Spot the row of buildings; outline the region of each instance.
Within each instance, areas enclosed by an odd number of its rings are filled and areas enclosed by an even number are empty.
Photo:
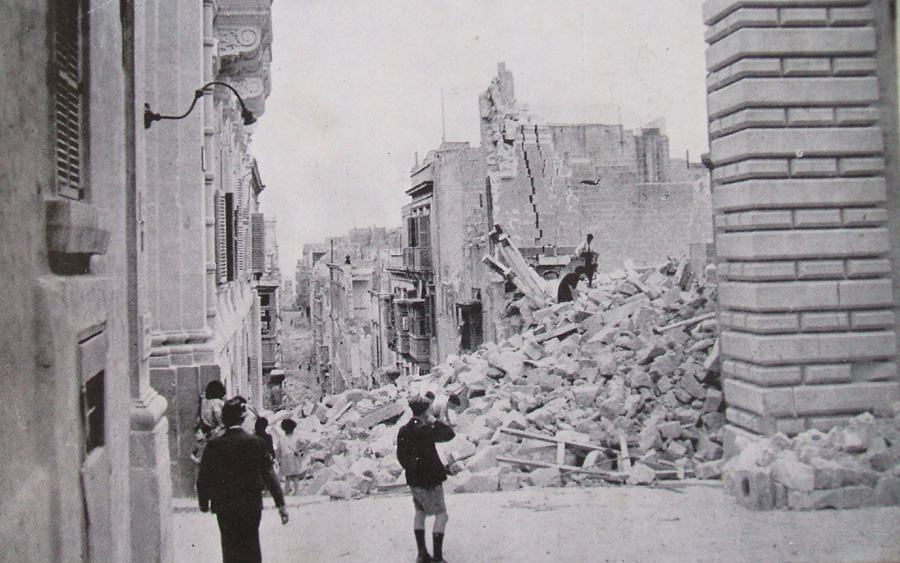
[[[5,288],[0,309],[2,384],[8,407],[0,410],[4,459],[0,473],[0,543],[8,560],[172,561],[171,497],[193,495],[195,467],[190,459],[201,394],[208,380],[223,380],[230,395],[242,394],[260,409],[276,399],[280,368],[277,336],[278,272],[265,255],[278,253],[258,205],[264,182],[249,149],[253,121],[263,114],[270,87],[271,0],[236,0],[113,2],[102,0],[14,0],[5,4],[0,29],[7,45],[0,71],[6,94],[0,116],[0,144],[6,157],[0,165],[4,206],[0,206],[0,272]]]
[[[591,232],[601,268],[618,268],[626,258],[643,265],[690,254],[692,244],[710,245],[713,234],[708,170],[702,165],[669,158],[668,139],[658,126],[626,131],[621,125],[544,123],[516,103],[512,73],[501,63],[489,88],[480,97],[481,146],[446,141],[413,167],[407,192],[410,202],[402,208],[402,225],[395,240],[357,241],[349,261],[343,251],[330,253],[328,246],[308,247],[302,267],[314,269],[311,301],[320,373],[328,393],[354,386],[368,387],[402,373],[425,373],[452,354],[474,350],[481,344],[507,336],[503,318],[511,296],[510,287],[481,260],[497,253],[490,234],[497,224],[545,278],[559,278],[570,265],[575,247]]]

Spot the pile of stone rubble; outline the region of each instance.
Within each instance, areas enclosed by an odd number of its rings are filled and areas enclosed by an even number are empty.
[[[848,425],[835,427],[827,433],[812,429],[790,438],[783,434],[745,444],[740,453],[725,463],[725,489],[742,505],[755,510],[770,510],[776,508],[803,510],[830,508],[840,509],[879,505],[884,506],[900,504],[900,403],[896,403],[890,416],[876,418],[868,412],[853,418]]]
[[[723,406],[717,371],[717,326],[714,315],[715,286],[694,283],[685,264],[670,262],[654,268],[624,270],[595,276],[592,289],[582,285],[576,301],[537,308],[525,297],[510,303],[506,321],[516,332],[498,344],[487,344],[469,355],[451,356],[425,377],[400,377],[394,384],[370,391],[353,389],[298,408],[291,415],[300,422],[297,431],[307,445],[304,461],[307,477],[300,494],[327,494],[334,498],[351,498],[394,487],[405,482],[395,454],[396,433],[411,415],[406,405],[408,395],[432,390],[436,395],[461,394],[466,408],[450,414],[457,438],[438,447],[452,474],[444,488],[454,492],[472,492],[535,486],[612,483],[649,484],[657,480],[693,476],[708,478],[721,476]]]

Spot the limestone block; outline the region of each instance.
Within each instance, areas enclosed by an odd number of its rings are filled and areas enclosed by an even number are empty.
[[[639,448],[645,452],[652,450],[661,448],[663,444],[661,433],[657,425],[652,425],[650,426],[645,426],[641,431],[639,437]]]
[[[716,460],[697,464],[694,469],[695,476],[699,479],[721,479],[723,472],[724,460]]]
[[[524,430],[528,428],[528,420],[520,411],[511,411],[506,413],[503,418],[502,425],[504,427],[519,430]]]
[[[650,468],[642,463],[636,463],[632,468],[627,478],[627,484],[632,485],[645,485],[653,483],[656,477],[655,472]]]
[[[627,385],[633,389],[646,388],[653,388],[653,381],[648,373],[641,371],[633,371],[626,377]]]
[[[680,379],[679,387],[691,395],[691,397],[702,400],[706,398],[707,392],[706,388],[694,377],[689,374],[687,374]]]
[[[515,472],[500,473],[499,480],[499,489],[504,491],[509,490],[515,490],[521,488],[522,484],[521,483],[523,477],[521,473]]]
[[[772,464],[772,475],[775,481],[784,485],[791,490],[808,492],[814,490],[816,481],[815,476],[815,471],[813,467],[798,461],[794,461],[780,457]]]
[[[876,504],[876,496],[873,488],[865,486],[853,486],[827,490],[816,490],[808,492],[788,490],[788,507],[793,510],[815,510],[827,508],[846,509],[872,506]]]
[[[900,477],[889,475],[885,475],[880,478],[875,488],[875,503],[880,506],[893,506],[900,505]]]
[[[466,470],[476,473],[489,468],[498,466],[496,458],[504,455],[510,451],[511,444],[497,444],[495,445],[481,446],[474,455],[467,459],[464,464]]]
[[[541,487],[561,486],[562,484],[561,473],[559,469],[553,468],[539,468],[532,471],[525,476],[524,481],[532,486]]]
[[[646,365],[653,361],[656,358],[666,353],[665,349],[659,342],[653,342],[639,351],[636,358],[639,365]]]
[[[344,481],[333,480],[325,484],[323,492],[333,500],[350,500],[353,496],[353,490],[350,484]]]
[[[706,388],[706,395],[703,407],[703,411],[706,413],[713,413],[718,411],[723,401],[723,395],[721,391],[713,388]]]
[[[578,385],[573,387],[572,388],[572,392],[577,405],[584,408],[591,405],[599,394],[601,387],[600,385]]]
[[[451,441],[445,443],[437,444],[438,449],[443,455],[443,459],[449,464],[462,460],[468,459],[476,453],[476,446],[464,435],[457,434]]]

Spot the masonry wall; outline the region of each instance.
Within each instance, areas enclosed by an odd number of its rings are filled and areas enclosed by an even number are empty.
[[[577,191],[581,202],[584,233],[594,234],[592,249],[598,253],[598,264],[601,271],[622,268],[623,257],[630,259],[639,265],[653,265],[669,258],[689,258],[691,243],[712,243],[712,225],[711,196],[707,179],[699,179],[692,182],[666,183],[639,183],[620,179],[602,180],[597,186],[586,186]]]
[[[886,1],[822,0],[709,0],[703,8],[707,31],[708,104],[718,261],[722,365],[730,434],[797,433],[812,427],[825,430],[859,412],[878,410],[900,398],[897,370],[896,295],[891,282],[896,273],[897,234],[889,224],[889,215],[896,212],[896,78],[891,64],[880,63],[895,47]]]

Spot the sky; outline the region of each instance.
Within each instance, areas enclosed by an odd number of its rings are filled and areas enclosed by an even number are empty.
[[[664,117],[672,157],[682,158],[688,150],[693,162],[707,149],[704,42],[700,0],[274,0],[271,93],[253,136],[251,151],[258,161],[265,189],[261,196],[261,211],[276,218],[281,270],[291,276],[304,245],[347,233],[352,227],[399,226],[416,152],[421,159],[445,139],[480,144],[478,95],[489,87],[501,61],[513,74],[517,102],[545,121],[560,123],[621,123],[627,128],[639,127]]]

